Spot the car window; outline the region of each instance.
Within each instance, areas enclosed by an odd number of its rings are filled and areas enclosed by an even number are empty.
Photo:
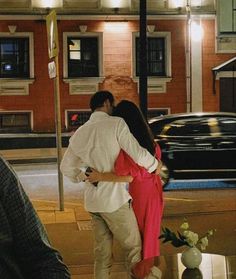
[[[221,134],[230,135],[236,135],[236,119],[232,117],[233,118],[229,117],[225,117],[223,118],[219,118],[218,121],[219,129],[221,133]]]
[[[164,134],[170,136],[209,136],[210,134],[210,127],[209,127],[207,119],[187,119],[183,120],[178,120],[173,122],[169,124],[164,127],[161,134],[164,135]]]

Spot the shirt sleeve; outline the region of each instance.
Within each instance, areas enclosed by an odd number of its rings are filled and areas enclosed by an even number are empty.
[[[71,181],[75,183],[78,182],[83,181],[86,177],[84,173],[80,168],[81,168],[83,164],[81,159],[77,156],[75,154],[70,146],[70,144],[66,151],[61,162],[60,169],[63,174],[68,177]]]
[[[120,121],[118,125],[118,129],[117,133],[118,141],[120,145],[121,148],[138,164],[148,170],[150,173],[156,170],[158,163],[154,156],[153,156],[144,148],[140,146],[138,142],[131,133],[127,125],[123,119],[120,119]]]
[[[4,172],[0,175],[7,177],[1,185],[4,189],[3,193],[2,202],[8,221],[11,231],[13,241],[12,246],[21,271],[24,275],[23,278],[46,279],[67,279],[71,277],[66,266],[63,262],[61,256],[58,251],[51,247],[46,231],[30,201],[13,170],[10,168],[4,168]]]

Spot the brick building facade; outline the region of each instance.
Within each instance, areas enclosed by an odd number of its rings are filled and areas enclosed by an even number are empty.
[[[68,123],[68,111],[89,111],[88,103],[92,93],[98,89],[112,90],[117,100],[129,99],[139,103],[138,87],[138,79],[134,74],[134,34],[139,32],[139,23],[138,19],[121,22],[108,22],[104,20],[96,20],[58,19],[59,55],[59,71],[61,106],[62,131],[70,130]],[[148,24],[155,26],[155,31],[149,35],[168,34],[169,46],[167,54],[169,58],[169,71],[165,77],[157,77],[148,81],[148,109],[166,110],[167,113],[177,113],[191,111],[219,111],[219,81],[215,81],[216,89],[216,95],[213,91],[213,81],[212,68],[234,57],[234,53],[216,53],[215,18],[211,17],[200,19],[204,34],[202,41],[198,47],[201,52],[200,60],[196,66],[193,59],[192,65],[196,71],[200,70],[202,74],[200,78],[201,96],[200,105],[195,104],[199,93],[193,96],[198,88],[193,88],[187,93],[186,72],[186,20],[182,18],[148,20]],[[54,81],[48,76],[48,62],[49,64],[46,25],[44,20],[35,19],[24,19],[21,15],[21,19],[0,20],[0,33],[2,37],[8,36],[16,37],[20,34],[29,34],[33,35],[30,46],[33,50],[33,69],[30,77],[25,84],[28,89],[21,94],[21,79],[0,79],[0,112],[17,112],[26,111],[30,112],[31,132],[55,132],[54,93]],[[80,35],[101,34],[101,67],[99,77],[95,79],[87,78],[67,78],[65,68],[66,59],[65,50],[65,34]],[[8,25],[16,25],[16,30],[13,35],[9,33]],[[82,34],[79,29],[79,25],[87,25],[86,32]]]

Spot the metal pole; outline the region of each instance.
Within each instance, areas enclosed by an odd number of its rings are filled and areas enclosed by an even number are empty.
[[[146,27],[147,23],[146,14],[146,0],[140,0],[140,38],[139,43],[140,41],[139,48],[139,77],[139,92],[140,108],[143,113],[144,117],[147,118],[147,40]]]
[[[187,112],[192,112],[192,67],[191,58],[192,60],[191,53],[191,13],[189,1],[187,1],[186,8],[187,19],[186,22],[186,80],[187,98]]]
[[[58,178],[59,196],[59,203],[60,211],[64,211],[64,193],[63,180],[63,176],[60,170],[60,165],[62,158],[62,150],[61,129],[61,121],[60,104],[60,100],[59,79],[59,69],[58,56],[55,56],[56,76],[54,79],[54,95],[55,113],[55,117],[56,137],[57,157]]]

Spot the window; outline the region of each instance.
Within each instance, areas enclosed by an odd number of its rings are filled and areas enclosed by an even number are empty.
[[[166,84],[172,80],[171,73],[171,32],[148,32],[147,39],[147,70],[148,82],[148,94],[166,93],[167,89]],[[132,58],[133,62],[133,79],[139,81],[138,77],[140,73],[139,64],[139,43],[140,39],[139,37],[139,33],[135,32],[134,31],[132,40],[133,46]]]
[[[10,112],[12,113],[7,112],[5,113],[1,113],[0,116],[0,132],[7,132],[5,133],[14,132],[30,132],[31,130],[31,113],[29,112]]]
[[[218,123],[220,131],[223,135],[234,135],[235,137],[236,133],[236,119],[234,118],[227,117],[223,118],[223,117],[218,119]]]
[[[102,38],[103,34],[100,32],[87,32],[83,33],[73,32],[63,32],[63,81],[69,84],[69,95],[92,94],[98,90],[99,84],[103,79],[103,70],[102,57],[103,59],[102,51],[103,47],[102,44],[103,40]]]
[[[166,70],[165,63],[166,65],[165,56],[166,56],[165,51],[165,38],[161,37],[150,37],[148,38],[147,39],[147,75],[150,76],[166,76]],[[140,40],[137,36],[136,41],[136,76],[139,76],[139,71],[140,73],[139,66],[139,42]]]
[[[167,115],[169,113],[169,109],[167,108],[164,108],[160,109],[148,109],[147,116],[148,119],[150,119],[154,117],[162,116],[163,115]]]
[[[99,76],[99,70],[98,59],[99,55],[98,50],[98,37],[67,37],[68,55],[68,78],[75,77],[95,77]]]
[[[0,37],[0,78],[29,78],[30,74],[29,65],[29,38],[25,37],[20,38]]]
[[[66,127],[68,131],[75,130],[82,125],[87,121],[88,121],[91,114],[91,111],[87,111],[71,110],[67,110],[66,113]]]
[[[196,120],[189,119],[183,120],[185,119],[181,120],[176,120],[164,127],[163,131],[165,131],[165,135],[174,136],[200,136],[210,136],[210,127],[209,127],[207,119],[194,119]]]

